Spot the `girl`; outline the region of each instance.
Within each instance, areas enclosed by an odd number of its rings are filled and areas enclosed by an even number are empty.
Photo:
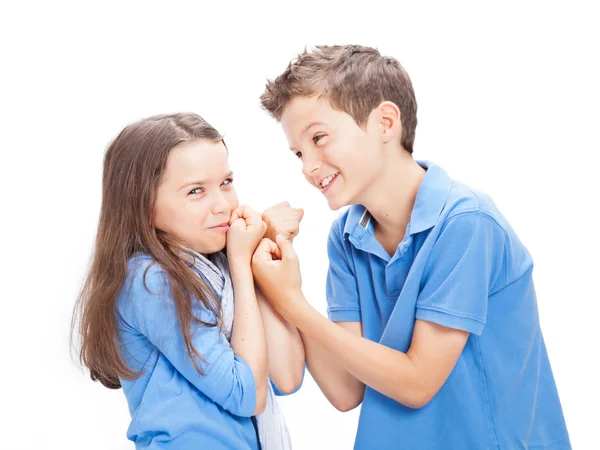
[[[273,395],[294,392],[302,382],[304,363],[303,345],[296,329],[279,316],[254,286],[250,260],[266,229],[260,214],[245,206],[239,206],[228,161],[228,151],[220,134],[197,114],[176,114],[150,117],[125,128],[107,149],[104,162],[102,204],[93,260],[74,313],[80,320],[81,362],[90,369],[91,378],[110,388],[123,387],[132,419],[127,435],[139,449],[250,449],[277,450],[291,448],[288,432]]]

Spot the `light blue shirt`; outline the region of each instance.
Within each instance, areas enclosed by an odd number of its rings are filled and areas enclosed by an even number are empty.
[[[431,163],[419,162],[428,169],[420,187],[405,236],[391,258],[375,238],[373,220],[363,206],[355,205],[342,213],[332,226],[328,242],[330,264],[327,282],[328,313],[332,321],[361,321],[365,338],[403,352],[409,349],[416,318],[471,333],[456,366],[437,395],[422,409],[411,409],[367,387],[361,409],[355,449],[366,450],[399,449],[547,449],[558,450],[571,448],[563,415],[540,327],[532,274],[533,264],[530,254],[488,196],[454,181],[439,167]]]
[[[198,373],[185,349],[170,289],[164,271],[147,256],[138,256],[130,259],[128,277],[117,299],[117,307],[123,356],[131,369],[144,372],[134,381],[121,380],[132,420],[126,436],[136,444],[137,449],[161,450],[165,449],[256,450],[260,448],[252,415],[256,406],[256,384],[250,368],[242,358],[236,355],[219,327],[199,326],[193,335],[193,344],[206,363],[197,362],[206,374]],[[193,313],[205,322],[215,323],[215,315],[199,305]],[[277,395],[283,394],[274,386]]]

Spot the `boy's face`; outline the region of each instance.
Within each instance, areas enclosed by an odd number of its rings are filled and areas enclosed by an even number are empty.
[[[287,137],[290,148],[302,161],[302,172],[309,183],[320,190],[326,198],[331,209],[336,210],[346,205],[361,203],[361,197],[376,180],[383,168],[383,148],[375,113],[371,114],[364,130],[360,128],[349,114],[332,109],[328,98],[311,97],[294,97],[284,110],[280,121]]]

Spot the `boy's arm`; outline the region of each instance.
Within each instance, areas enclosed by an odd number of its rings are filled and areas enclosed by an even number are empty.
[[[365,386],[345,369],[343,365],[335,355],[325,349],[317,342],[300,332],[304,349],[303,349],[307,367],[321,390],[333,406],[340,411],[348,411],[356,407],[362,402]],[[300,222],[303,216],[303,210],[299,208],[292,208],[288,202],[282,202],[269,208],[264,212],[262,217],[267,226],[265,236],[275,242],[277,234],[291,242],[298,233]],[[360,321],[352,322],[346,322],[338,321],[337,324],[351,333],[362,337],[362,326]],[[295,327],[282,318],[280,319],[295,331]],[[267,335],[268,344],[274,340]],[[269,362],[273,359],[269,350]],[[279,388],[278,382],[273,379],[275,383]],[[274,356],[279,351],[273,351]],[[268,328],[265,318],[265,327]],[[279,367],[272,370],[282,369]]]
[[[408,353],[403,353],[354,334],[325,318],[308,303],[301,292],[301,281],[297,257],[290,242],[280,237],[276,240],[281,253],[281,260],[274,252],[272,242],[265,238],[255,252],[252,265],[255,277],[261,289],[281,315],[299,329],[303,338],[314,347],[322,347],[314,362],[315,367],[333,355],[329,368],[336,368],[346,382],[353,376],[360,382],[409,407],[418,408],[427,403],[445,381],[461,353],[468,336],[467,332],[432,327],[425,322],[418,321],[413,334],[413,343]],[[325,375],[321,376],[325,395],[333,380],[328,376],[334,373],[321,368]],[[311,359],[310,346],[306,352]],[[340,364],[335,366],[336,358]]]
[[[301,331],[302,336],[322,347],[322,351],[336,355],[343,368],[360,384],[368,386],[408,407],[419,408],[427,404],[443,385],[452,370],[462,351],[469,335],[466,331],[449,328],[421,320],[416,321],[410,348],[406,354],[353,334],[325,318],[312,308],[303,297],[299,299],[288,298],[288,301],[303,305],[294,312],[294,323]]]
[[[345,412],[355,408],[362,402],[366,385],[348,371],[342,361],[331,351],[321,345],[318,340],[313,338],[308,334],[301,332],[308,369],[323,393],[332,405],[340,411]],[[362,337],[362,324],[358,322],[339,322],[335,325],[340,327],[353,336]]]
[[[434,246],[423,274],[422,285],[416,304],[416,320],[410,347],[405,353],[354,335],[324,318],[308,304],[301,291],[301,279],[296,255],[290,243],[282,239],[277,240],[282,255],[281,260],[271,258],[266,252],[254,253],[253,266],[257,280],[265,292],[276,288],[280,294],[273,306],[300,330],[302,334],[336,355],[348,372],[367,385],[406,406],[416,408],[424,406],[437,392],[445,382],[460,356],[470,334],[481,335],[486,319],[488,298],[495,286],[505,285],[503,263],[506,234],[493,218],[479,211],[470,211],[448,219]]]
[[[260,290],[256,288],[256,296],[263,321],[267,346],[268,376],[282,394],[289,394],[295,392],[303,382],[305,356],[303,343],[300,337],[298,330],[281,316],[265,298]]]

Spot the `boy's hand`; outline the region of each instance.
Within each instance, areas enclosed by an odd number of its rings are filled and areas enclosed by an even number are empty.
[[[277,235],[280,235],[291,242],[299,231],[299,225],[303,217],[304,211],[302,208],[292,208],[289,203],[285,201],[272,206],[264,211],[262,215],[262,219],[268,227],[264,236],[275,243]]]
[[[278,235],[276,243],[265,237],[258,246],[252,258],[252,270],[256,282],[260,289],[277,311],[285,317],[289,317],[295,305],[292,304],[301,292],[301,277],[298,258],[290,241]]]

